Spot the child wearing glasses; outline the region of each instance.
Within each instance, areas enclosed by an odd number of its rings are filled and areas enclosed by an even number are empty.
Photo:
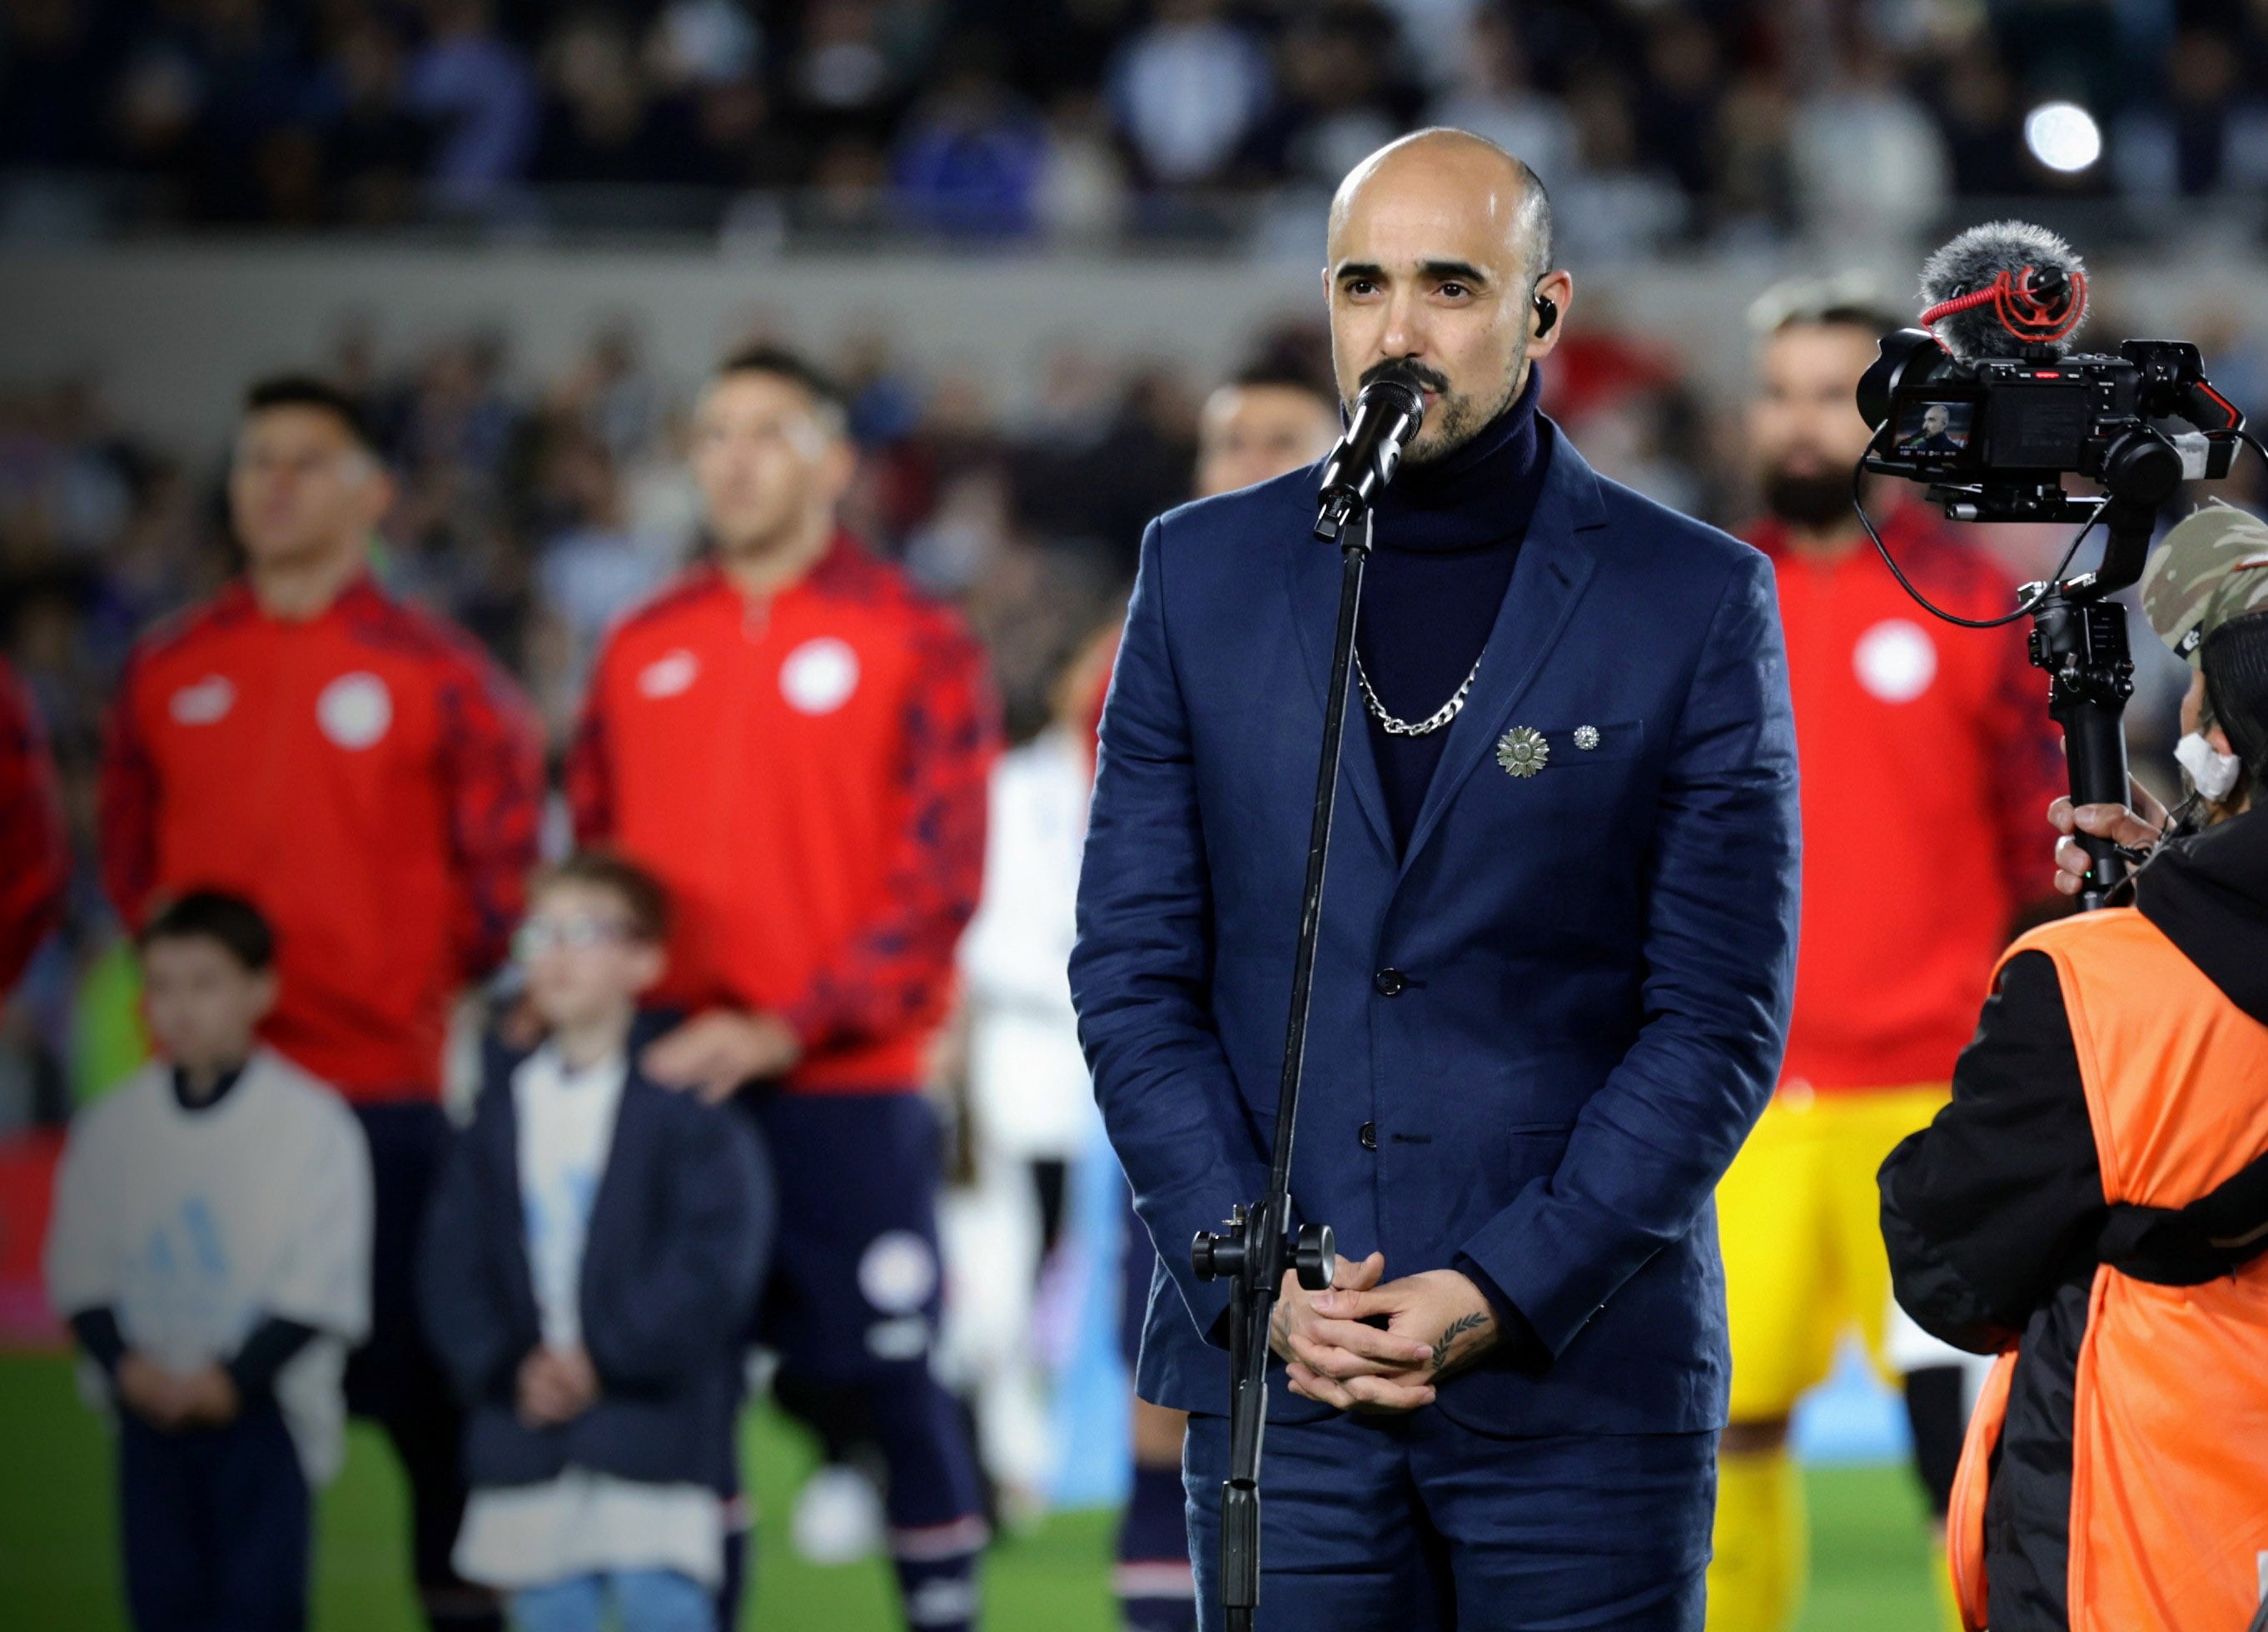
[[[649,1083],[637,1068],[641,996],[662,975],[669,906],[662,887],[643,870],[612,855],[584,853],[537,874],[515,949],[544,1040],[522,1057],[493,1048],[473,1120],[449,1158],[430,1211],[420,1261],[419,1294],[425,1333],[468,1408],[464,1469],[472,1489],[453,1558],[461,1575],[505,1592],[517,1632],[711,1632],[724,1566],[725,1492],[731,1490],[740,1347],[771,1240],[770,1187],[747,1121]]]

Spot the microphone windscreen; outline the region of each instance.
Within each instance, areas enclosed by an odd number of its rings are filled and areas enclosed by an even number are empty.
[[[2028,344],[2048,344],[2065,351],[2084,320],[2086,278],[2081,257],[2059,236],[2033,224],[2004,219],[1966,230],[1932,255],[1923,268],[1920,289],[1926,324],[1953,355],[1966,359],[2021,357]],[[1931,319],[1937,308],[1993,290],[1999,284],[2002,294]]]
[[[1367,395],[1380,386],[1391,386],[1407,393],[1410,405],[1408,411],[1423,415],[1423,382],[1415,367],[1406,360],[1395,360],[1377,369],[1364,384],[1360,395]]]

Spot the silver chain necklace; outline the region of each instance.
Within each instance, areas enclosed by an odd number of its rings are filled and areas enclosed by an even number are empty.
[[[1485,655],[1485,648],[1453,696],[1432,715],[1421,721],[1413,723],[1400,719],[1388,711],[1373,690],[1363,669],[1359,655],[1354,658],[1354,672],[1367,709],[1388,735],[1418,737],[1432,734],[1447,727],[1460,713],[1476,679],[1482,659]]]

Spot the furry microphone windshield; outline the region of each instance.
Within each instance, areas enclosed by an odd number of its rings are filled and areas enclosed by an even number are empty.
[[[1965,231],[1931,256],[1923,268],[1920,289],[1925,307],[1920,320],[1954,356],[1970,360],[2021,357],[2028,346],[2046,346],[2063,352],[2085,318],[2087,277],[2081,259],[2061,237],[2032,224],[2004,219]]]

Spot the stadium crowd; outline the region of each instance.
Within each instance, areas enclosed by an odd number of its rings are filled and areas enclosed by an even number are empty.
[[[0,170],[18,232],[162,224],[384,228],[422,223],[968,236],[1234,233],[1254,194],[1278,195],[1285,221],[1303,216],[1354,159],[1396,131],[1431,121],[1479,130],[1528,157],[1560,198],[1572,246],[1595,254],[1694,240],[1756,242],[1804,227],[1828,236],[1926,229],[1954,197],[2112,196],[2146,210],[2176,198],[2242,197],[2268,177],[2268,15],[2232,0],[2134,6],[2080,0],[1800,7],[1670,0],[1502,4],[1485,0],[593,0],[563,7],[521,0],[12,0],[0,13]],[[2077,102],[2108,132],[2108,161],[2061,173],[2026,153],[2024,115],[2049,99]]]

